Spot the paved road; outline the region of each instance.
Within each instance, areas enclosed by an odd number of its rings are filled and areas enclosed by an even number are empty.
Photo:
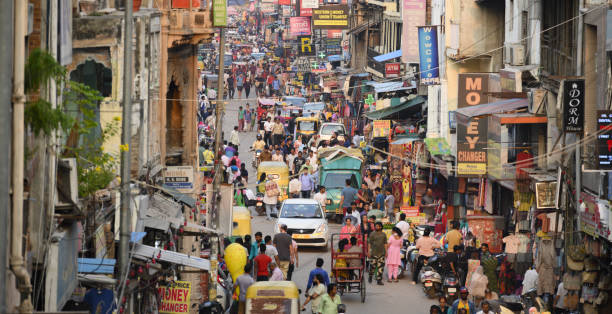
[[[406,277],[398,283],[386,283],[383,287],[375,284],[367,284],[366,290],[367,294],[365,303],[361,304],[359,294],[345,294],[341,299],[347,306],[349,314],[358,313],[378,313],[382,314],[409,313],[428,313],[431,305],[436,304],[438,300],[430,300],[425,297],[419,285],[412,285],[410,279]],[[297,283],[298,287],[304,291],[307,283],[309,273],[315,266],[315,262],[318,257],[322,257],[326,260],[324,267],[329,273],[330,263],[330,254],[329,250],[309,248],[299,248],[299,266],[293,274],[293,281]],[[226,112],[222,124],[226,139],[228,139],[232,129],[238,122],[238,107],[249,103],[252,109],[256,104],[256,98],[245,100],[232,100],[226,107]],[[248,149],[255,140],[256,132],[241,133],[239,152],[241,160],[246,163],[249,174],[249,185],[254,184],[257,170],[251,167],[252,155]],[[263,216],[253,218],[252,225],[252,232],[261,231],[264,235],[273,235],[274,222],[266,221]],[[339,232],[341,226],[331,223],[331,232]]]

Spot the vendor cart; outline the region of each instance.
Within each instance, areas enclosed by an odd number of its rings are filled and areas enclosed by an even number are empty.
[[[331,274],[337,286],[338,292],[341,296],[345,293],[360,293],[361,303],[365,303],[366,294],[365,269],[367,253],[364,235],[360,233],[336,233],[331,235]],[[359,251],[348,250],[340,251],[338,245],[341,239],[355,237],[359,240],[357,246],[361,245]],[[351,267],[351,261],[359,260],[361,266],[355,267]]]

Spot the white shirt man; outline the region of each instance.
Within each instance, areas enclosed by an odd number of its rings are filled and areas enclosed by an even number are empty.
[[[403,235],[402,234],[402,238],[407,239],[410,228],[410,224],[404,220],[400,220],[395,226],[400,229]]]
[[[270,121],[266,121],[265,123],[264,121],[264,131],[267,132],[272,132],[273,127],[274,123]]]
[[[208,95],[207,95],[209,100],[216,100],[217,96],[217,94],[216,90],[211,88],[211,89],[208,90]]]
[[[314,194],[313,199],[319,202],[324,211],[325,209],[327,198],[326,192],[324,190],[320,190],[320,191]]]
[[[294,172],[294,160],[296,157],[296,155],[292,154],[288,154],[286,159],[289,166],[291,172]]]
[[[283,157],[277,149],[272,156],[272,161],[278,161],[283,162]]]
[[[289,191],[290,195],[295,194],[299,194],[301,190],[301,183],[298,178],[299,177],[294,177],[289,183]]]

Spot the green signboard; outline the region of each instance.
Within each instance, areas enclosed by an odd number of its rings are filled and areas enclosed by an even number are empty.
[[[213,0],[213,26],[216,27],[226,27],[227,25],[227,0]]]

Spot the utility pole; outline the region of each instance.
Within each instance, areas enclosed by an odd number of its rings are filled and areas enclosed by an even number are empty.
[[[223,179],[222,163],[219,162],[220,158],[222,138],[222,129],[221,124],[224,111],[224,64],[225,46],[224,27],[219,27],[219,57],[218,86],[217,99],[215,109],[215,169],[213,183],[213,207],[212,205],[213,212],[208,216],[212,219],[209,223],[207,220],[207,226],[212,229],[217,229],[219,224],[219,213],[221,205],[221,199],[219,191],[221,183]],[[216,277],[217,271],[219,242],[222,236],[217,234],[215,239],[210,242],[211,246],[210,261],[211,266],[209,280],[209,300],[214,301],[217,295],[216,286]]]
[[[131,235],[130,188],[130,155],[131,129],[132,85],[132,45],[133,23],[133,0],[126,0],[124,8],[125,12],[125,16],[124,21],[125,25],[124,40],[124,60],[123,69],[124,73],[123,84],[123,116],[121,146],[121,195],[120,222],[119,265],[119,287],[121,287],[123,279],[127,277],[129,262],[129,243]],[[127,287],[123,287],[121,293],[122,295]]]

